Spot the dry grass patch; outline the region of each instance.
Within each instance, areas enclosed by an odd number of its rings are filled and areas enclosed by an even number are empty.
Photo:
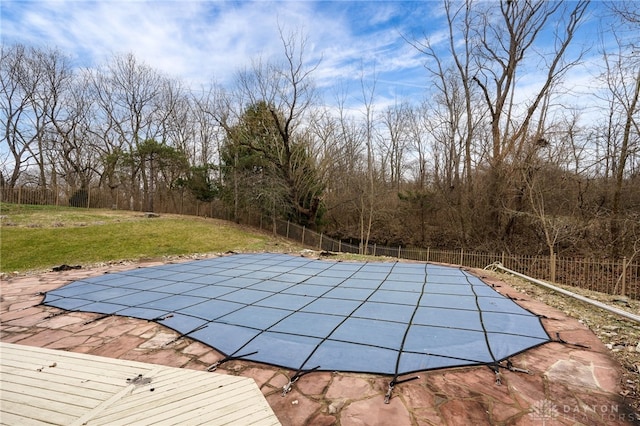
[[[73,265],[147,258],[159,258],[198,253],[217,253],[229,251],[262,251],[274,244],[269,236],[248,230],[220,220],[171,215],[149,218],[142,213],[104,210],[74,209],[42,206],[15,208],[2,205],[3,226],[0,230],[0,272],[21,272],[42,270],[63,264]]]

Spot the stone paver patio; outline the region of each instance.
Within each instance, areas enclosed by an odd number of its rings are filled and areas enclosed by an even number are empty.
[[[310,373],[300,378],[286,396],[282,397],[282,389],[294,372],[245,361],[229,361],[218,368],[216,372],[253,377],[283,425],[501,425],[635,425],[635,413],[629,410],[620,394],[621,367],[609,356],[608,350],[587,327],[559,311],[518,292],[496,278],[484,276],[484,271],[473,271],[505,295],[517,298],[517,303],[543,318],[543,323],[551,337],[559,333],[564,341],[579,344],[575,345],[552,342],[520,354],[511,359],[515,367],[529,370],[529,374],[503,370],[500,375],[501,384],[496,384],[496,374],[487,367],[471,367],[423,372],[418,379],[396,385],[388,405],[383,402],[390,378],[382,376],[333,372]],[[104,273],[160,264],[157,261],[14,277],[2,280],[0,284],[0,341],[77,352],[199,370],[205,370],[223,357],[213,349],[189,338],[179,338],[178,334],[156,323],[125,317],[104,317],[95,314],[65,311],[40,305],[45,292],[76,280]]]

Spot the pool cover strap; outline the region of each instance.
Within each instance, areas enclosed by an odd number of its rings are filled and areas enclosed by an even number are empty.
[[[283,386],[283,390],[282,395],[283,397],[287,395],[291,390],[294,383],[298,381],[301,377],[317,370],[321,367],[317,366],[309,370],[303,371],[298,370],[289,380],[288,383]]]
[[[396,385],[411,381],[416,380],[420,378],[420,376],[415,376],[400,380],[397,380],[397,376],[389,383],[387,391],[385,395],[384,403],[389,405],[393,390]]]
[[[370,295],[362,301],[351,311],[350,315],[344,317],[344,319],[335,326],[332,331],[325,336],[321,341],[316,344],[315,348],[311,351],[303,362],[300,368],[283,388],[282,396],[284,397],[291,389],[293,384],[301,377],[306,374],[317,370],[321,368],[321,365],[316,366],[309,370],[303,370],[303,366],[310,360],[323,343],[327,341],[336,331],[343,324],[369,299]],[[391,267],[385,278],[376,288],[377,291],[384,282],[391,273],[394,267]],[[354,272],[349,275],[353,276],[363,268],[361,267]],[[325,294],[330,292],[332,290],[327,290]]]
[[[502,385],[502,375],[500,369],[505,369],[510,371],[515,372],[526,374],[530,374],[530,371],[525,369],[519,368],[514,366],[510,359],[506,359],[505,363],[499,362],[494,363],[487,366],[495,373],[495,381],[496,385]]]
[[[588,346],[583,344],[577,343],[568,342],[561,338],[559,332],[556,332],[556,339],[552,341],[554,341],[563,344],[577,347],[582,348],[591,348]]]
[[[165,347],[183,338],[188,336],[193,333],[199,330],[203,329],[207,327],[207,324],[203,324],[189,331],[182,333],[181,332],[178,336],[171,340],[163,344],[162,346]]]
[[[207,371],[214,371],[221,365],[229,361],[236,360],[240,360],[247,357],[254,355],[258,353],[258,351],[253,352],[235,356],[234,355],[230,355],[225,357],[211,365],[207,368]]]
[[[415,307],[405,330],[401,344],[397,355],[394,375],[389,384],[387,392],[385,395],[384,403],[389,404],[395,385],[414,380],[420,378],[417,376],[402,380],[398,380],[400,362],[409,331],[412,325],[421,301],[424,295],[427,282],[428,273],[426,265],[425,266],[424,281],[423,281],[420,295],[417,300]]]

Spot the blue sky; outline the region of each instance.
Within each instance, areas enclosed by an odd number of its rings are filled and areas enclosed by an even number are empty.
[[[215,80],[224,85],[231,83],[237,70],[251,65],[251,61],[261,56],[265,61],[281,57],[283,49],[278,34],[279,25],[285,32],[298,31],[308,35],[308,46],[305,57],[310,64],[321,62],[312,76],[320,88],[338,91],[337,86],[344,86],[355,92],[359,90],[362,71],[371,83],[374,70],[377,95],[389,101],[424,96],[428,81],[424,66],[425,57],[405,41],[402,37],[442,39],[445,29],[442,18],[441,2],[433,0],[421,1],[263,1],[163,0],[159,1],[127,0],[84,1],[80,0],[2,0],[0,23],[2,42],[6,44],[20,43],[43,47],[55,47],[72,56],[78,65],[91,67],[107,60],[115,53],[133,53],[137,59],[169,75],[182,78],[193,89]],[[583,45],[593,45],[597,40],[593,30],[584,31]]]
[[[377,89],[403,96],[425,85],[421,55],[401,38],[401,34],[410,34],[433,18],[432,11],[440,7],[438,2],[366,1],[274,1],[139,1],[135,0],[85,1],[21,1],[1,0],[2,43],[9,44],[17,42],[29,45],[57,47],[69,54],[81,65],[94,66],[115,53],[134,53],[136,58],[168,74],[181,77],[190,85],[206,83],[213,77],[223,84],[232,80],[234,71],[251,64],[252,59],[259,57],[266,59],[282,56],[282,45],[278,37],[278,26],[284,27],[285,32],[299,31],[307,35],[309,45],[305,57],[311,64],[320,60],[320,65],[314,74],[317,84],[322,87],[335,84],[338,79],[358,82],[363,68],[369,75],[375,70],[378,75]]]

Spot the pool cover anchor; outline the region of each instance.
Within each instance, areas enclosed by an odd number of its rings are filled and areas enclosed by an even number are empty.
[[[506,367],[509,371],[522,373],[525,374],[531,374],[529,370],[520,368],[514,366],[510,359],[507,359],[507,363]]]
[[[254,355],[258,353],[258,350],[253,352],[235,356],[234,355],[230,355],[225,357],[218,361],[208,367],[207,366],[206,372],[207,371],[211,372],[217,370],[217,369],[220,365],[229,361],[242,359],[246,357]]]
[[[384,403],[389,405],[393,390],[396,385],[415,380],[420,378],[420,376],[414,376],[409,378],[401,380],[396,380],[396,378],[395,378],[389,383],[387,391],[385,395]]]
[[[515,372],[526,374],[531,374],[529,370],[520,368],[514,366],[510,359],[506,359],[506,365],[501,364],[503,363],[497,362],[488,366],[495,374],[495,384],[499,386],[502,385],[502,375],[500,371],[500,368]]]
[[[309,370],[303,371],[299,370],[290,378],[288,383],[283,386],[282,397],[284,397],[291,391],[293,384],[294,384],[303,376],[319,369],[320,367],[321,366],[317,366]]]

